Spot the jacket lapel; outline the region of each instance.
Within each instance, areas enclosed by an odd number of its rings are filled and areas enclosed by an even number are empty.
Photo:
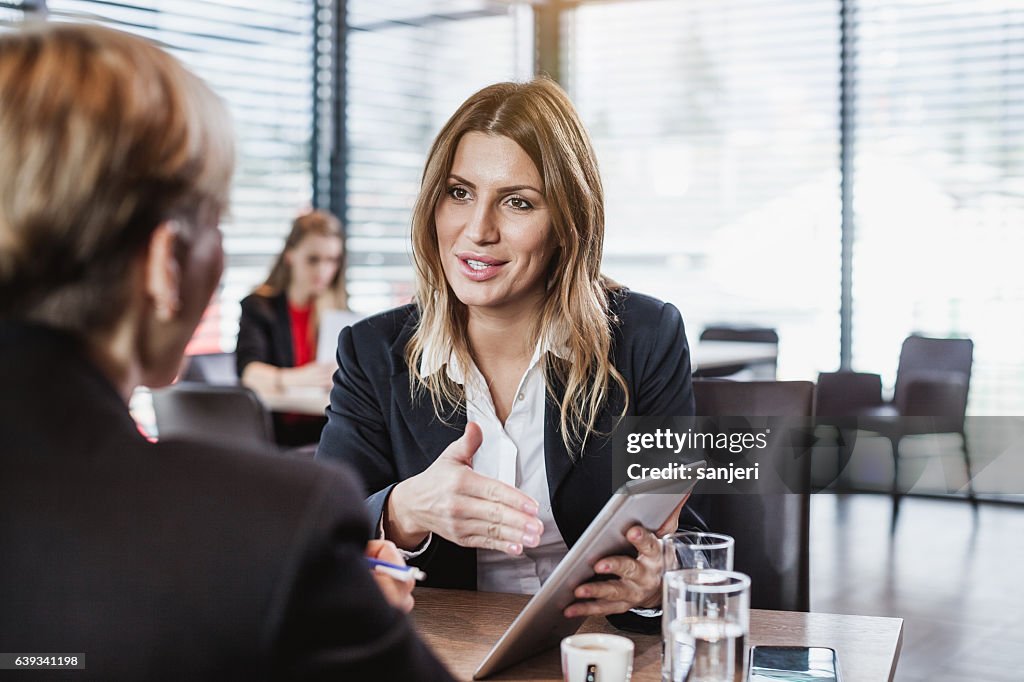
[[[282,359],[282,367],[293,367],[295,362],[291,331],[290,315],[288,306],[287,295],[283,292],[271,300],[275,310],[275,321],[273,339],[278,356]]]
[[[464,432],[467,422],[466,414],[463,408],[446,410],[446,420],[439,419],[434,411],[433,404],[428,395],[417,395],[414,401],[410,391],[410,373],[404,358],[405,347],[415,329],[418,316],[412,315],[390,349],[394,357],[393,366],[396,370],[390,379],[393,402],[406,428],[407,435],[421,454],[427,467],[434,462],[441,452]]]
[[[550,497],[553,504],[563,483],[574,465],[563,443],[560,421],[560,401],[564,394],[564,385],[557,377],[555,372],[548,372],[547,377],[552,387],[552,391],[546,392],[544,424],[545,422],[544,445],[545,463]],[[552,360],[554,356],[549,354],[548,359]]]

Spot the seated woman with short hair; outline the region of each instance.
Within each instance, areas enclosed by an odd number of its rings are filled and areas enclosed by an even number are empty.
[[[95,680],[452,679],[415,634],[403,612],[412,607],[411,586],[370,574],[364,555],[401,562],[399,551],[376,540],[367,545],[367,519],[348,471],[243,448],[225,449],[197,442],[148,442],[136,429],[126,404],[137,385],[159,387],[174,381],[190,338],[220,279],[223,263],[219,218],[227,206],[233,166],[233,137],[225,105],[206,85],[165,52],[138,37],[94,26],[52,24],[0,34],[0,528],[0,649],[11,652],[74,651],[86,655],[82,675]]]

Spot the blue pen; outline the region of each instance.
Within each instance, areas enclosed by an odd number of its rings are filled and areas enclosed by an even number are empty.
[[[401,566],[380,560],[367,557],[366,561],[373,571],[381,573],[400,581],[421,581],[426,579],[426,574],[421,570],[414,566]]]

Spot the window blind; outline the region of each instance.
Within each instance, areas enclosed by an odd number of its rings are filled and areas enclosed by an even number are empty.
[[[1024,414],[1024,367],[1019,340],[1024,333],[1024,273],[1018,261],[1024,250],[1024,56],[1024,5],[1013,0],[974,2],[903,0],[856,0],[852,24],[856,58],[854,74],[853,206],[855,219],[853,298],[853,359],[855,367],[880,372],[890,387],[894,382],[900,343],[908,333],[969,336],[976,342],[969,408],[973,414]]]
[[[5,24],[11,24],[20,21],[24,18],[25,5],[28,4],[23,0],[0,0],[0,33],[9,29]]]
[[[683,313],[692,342],[706,324],[724,322],[773,326],[780,332],[779,375],[804,378],[837,366],[840,291],[839,93],[840,65],[838,4],[813,0],[768,3],[757,0],[641,0],[615,3],[586,3],[564,14],[562,68],[568,88],[592,136],[606,190],[607,222],[604,271],[629,287],[675,303]]]
[[[429,146],[437,132],[464,99],[484,85],[503,80],[529,78],[533,69],[532,14],[525,3],[433,0],[350,0],[347,5],[346,180],[346,215],[349,255],[348,281],[352,308],[368,313],[408,302],[413,292],[409,240],[412,209]]]
[[[88,0],[48,0],[51,21],[96,21],[158,41],[206,81],[227,103],[233,117],[237,142],[237,161],[231,211],[222,224],[228,263],[222,285],[190,347],[190,353],[233,349],[237,332],[238,301],[266,276],[272,257],[280,250],[294,215],[310,207],[312,192],[311,139],[313,124],[313,0],[281,0],[271,3],[252,3],[241,0],[144,0],[129,2]]]

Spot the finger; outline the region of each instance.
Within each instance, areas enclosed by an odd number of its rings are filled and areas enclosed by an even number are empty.
[[[613,602],[633,603],[635,598],[635,590],[633,584],[628,584],[620,580],[611,580],[583,584],[576,588],[574,595],[577,599],[598,600]]]
[[[373,574],[377,584],[389,604],[402,611],[408,613],[412,608],[414,601],[411,593],[413,586],[411,583],[404,581],[399,581],[382,574]]]
[[[474,455],[482,443],[482,432],[478,424],[469,421],[463,435],[452,443],[442,452],[439,458],[443,458],[451,460],[467,466],[471,466]]]
[[[636,548],[639,554],[649,557],[661,556],[660,546],[655,534],[639,525],[630,528],[627,534],[627,538],[632,545]]]
[[[602,616],[627,612],[630,607],[629,603],[621,601],[612,601],[598,600],[587,602],[575,602],[566,608],[563,612],[566,618],[571,618],[579,616]]]
[[[539,506],[536,500],[514,487],[490,477],[473,472],[464,479],[459,491],[470,496],[502,504],[514,510],[521,511],[535,517],[539,510]]]
[[[502,552],[511,556],[518,556],[522,554],[524,549],[522,544],[517,542],[509,542],[484,535],[468,535],[464,537],[456,543],[463,546],[481,549],[488,549]]]
[[[539,545],[541,535],[536,532],[530,532],[517,525],[513,526],[500,524],[477,519],[463,521],[455,525],[458,544],[464,544],[463,540],[473,538],[484,537],[508,543],[521,544],[525,547],[535,547]]]
[[[385,540],[372,540],[371,543],[380,543],[375,554],[369,555],[375,558],[394,564],[402,566],[406,565],[403,555],[393,542]]]
[[[656,536],[660,538],[666,534],[676,532],[679,526],[679,516],[684,505],[689,496],[687,495],[679,503],[656,532]]]
[[[628,556],[611,556],[602,558],[595,564],[594,569],[597,574],[614,575],[626,580],[632,580],[641,576],[642,568],[636,559]]]
[[[473,497],[460,496],[452,501],[449,513],[455,523],[456,528],[462,529],[465,534],[487,535],[491,537],[500,538],[516,542],[523,542],[531,546],[527,535],[538,540],[543,532],[543,524],[538,518],[496,502]],[[480,528],[494,527],[494,532],[480,531]]]

